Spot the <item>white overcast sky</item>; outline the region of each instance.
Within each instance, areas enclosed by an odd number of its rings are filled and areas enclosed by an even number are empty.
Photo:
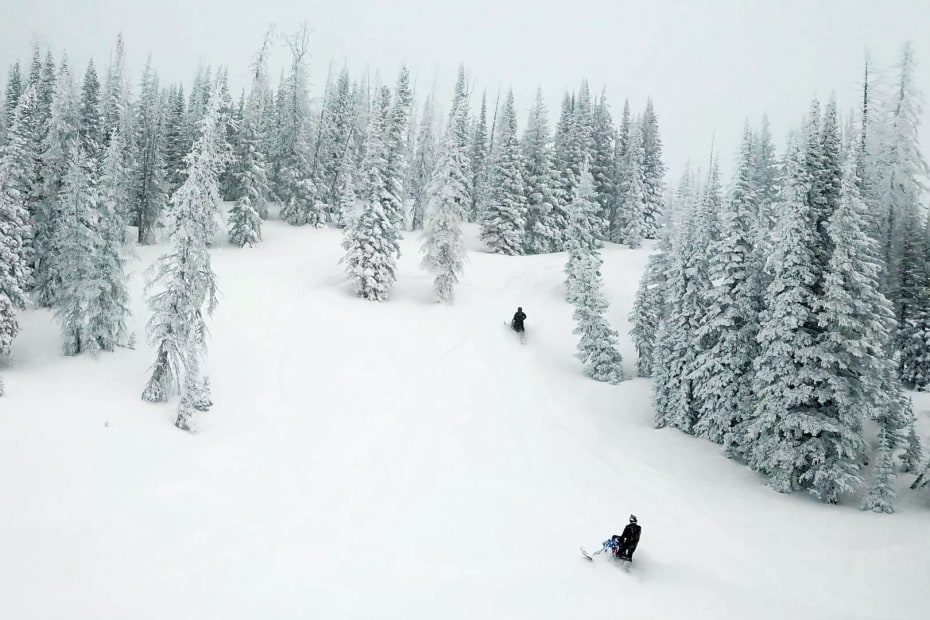
[[[657,110],[673,184],[688,158],[704,169],[713,138],[727,170],[731,167],[744,118],[756,122],[767,112],[779,147],[788,129],[799,121],[814,94],[824,99],[834,91],[844,112],[857,104],[866,49],[878,66],[893,67],[905,40],[914,42],[918,61],[918,84],[930,97],[930,0],[413,0],[0,0],[0,74],[16,57],[27,62],[33,39],[51,47],[58,58],[63,50],[83,68],[92,55],[104,66],[117,32],[125,34],[133,77],[137,77],[149,52],[162,80],[191,82],[198,63],[228,66],[235,93],[244,85],[247,67],[268,24],[275,23],[279,31],[293,31],[304,20],[313,28],[311,76],[315,96],[321,92],[328,63],[347,64],[356,76],[367,67],[392,85],[401,62],[409,64],[420,95],[436,84],[442,106],[447,106],[456,67],[462,62],[479,90],[486,87],[492,100],[498,88],[513,86],[521,113],[526,111],[539,84],[544,90],[554,124],[562,94],[586,76],[595,92],[604,87],[617,117],[627,96],[636,111],[651,94]],[[921,132],[923,150],[930,153],[930,107],[926,105]],[[281,49],[277,61],[286,61],[286,50]]]

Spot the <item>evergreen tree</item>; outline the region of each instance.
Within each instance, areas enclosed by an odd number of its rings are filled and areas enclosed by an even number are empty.
[[[4,113],[5,112],[4,126],[8,129],[12,127],[14,114],[21,95],[25,87],[22,81],[20,66],[18,60],[10,68],[6,87]]]
[[[874,241],[869,237],[865,206],[859,195],[855,179],[855,158],[849,158],[841,183],[839,203],[827,225],[834,249],[826,272],[822,304],[817,309],[827,351],[823,360],[830,377],[829,386],[838,407],[838,420],[833,423],[830,434],[839,433],[834,453],[828,452],[826,456],[840,462],[835,468],[853,469],[866,460],[867,448],[862,437],[862,422],[869,417],[880,426],[878,474],[863,507],[880,512],[892,512],[894,508],[894,472],[893,453],[904,441],[908,420],[904,400],[889,353],[893,341],[887,326],[894,322],[892,306],[880,291],[880,268],[873,258],[877,254],[873,247]],[[819,475],[830,492],[817,489],[820,496],[835,497],[839,491],[829,488],[836,483],[826,478],[831,472]]]
[[[401,70],[397,83],[393,103],[384,120],[384,134],[382,138],[384,153],[384,167],[383,178],[389,198],[385,205],[386,212],[393,225],[398,238],[402,238],[402,231],[405,218],[404,191],[404,181],[408,164],[406,157],[407,151],[407,132],[412,102],[412,93],[410,87],[408,70],[405,65]]]
[[[490,180],[489,162],[490,152],[489,136],[487,122],[486,96],[483,92],[480,111],[475,124],[471,145],[471,159],[472,181],[471,201],[469,215],[470,221],[482,221],[483,216],[482,212],[489,198],[489,190],[487,186]]]
[[[658,229],[664,207],[664,182],[665,168],[662,158],[662,143],[658,126],[658,119],[654,109],[652,99],[649,98],[642,116],[642,139],[644,152],[643,161],[644,194],[646,206],[644,216],[644,234],[647,239],[657,239]]]
[[[628,319],[633,326],[630,332],[637,351],[637,372],[640,377],[653,377],[658,364],[657,347],[660,325],[666,317],[666,299],[672,250],[672,245],[670,219],[666,213],[667,224],[654,251],[650,254],[647,265],[634,298],[633,307]]]
[[[685,211],[673,258],[669,265],[666,290],[666,319],[659,332],[664,340],[659,339],[656,344],[658,368],[655,374],[664,378],[665,383],[656,385],[657,424],[675,427],[687,433],[694,433],[704,409],[695,377],[699,362],[698,354],[703,345],[699,333],[703,317],[707,314],[709,293],[712,287],[709,272],[709,248],[718,241],[719,187],[717,165],[713,162],[707,186],[698,202],[688,199],[684,206]]]
[[[184,158],[189,150],[188,135],[186,124],[186,109],[183,85],[178,85],[169,90],[164,118],[164,158],[166,178],[166,185],[169,195],[174,193],[184,181],[183,175],[185,167]]]
[[[712,241],[708,253],[708,275],[710,287],[706,292],[704,303],[705,309],[695,336],[700,343],[693,375],[696,399],[700,404],[699,422],[694,426],[695,433],[725,446],[729,455],[740,453],[745,447],[740,429],[753,405],[752,384],[753,361],[758,354],[756,340],[761,300],[759,269],[755,244],[756,219],[758,200],[753,181],[754,155],[751,134],[748,127],[744,131],[737,177],[732,193],[720,217],[720,236]]]
[[[103,130],[103,121],[100,109],[100,86],[93,60],[91,60],[86,71],[83,83],[79,111],[79,133],[82,147],[90,163],[98,168],[102,163],[105,145],[105,140]]]
[[[34,186],[35,164],[37,156],[35,138],[29,128],[37,121],[35,114],[36,86],[28,86],[20,98],[15,110],[9,131],[7,143],[0,149],[0,359],[8,357],[11,352],[12,343],[19,330],[16,314],[16,310],[24,310],[26,305],[26,288],[30,277],[29,246],[30,229],[27,202]]]
[[[632,248],[637,248],[641,246],[642,240],[647,234],[647,197],[645,157],[642,128],[640,123],[635,123],[632,128],[625,167],[626,187],[624,193],[624,202],[621,207],[621,214],[617,220],[623,224],[623,228],[613,237]]]
[[[614,174],[616,163],[614,159],[616,151],[615,140],[615,132],[606,95],[603,91],[598,103],[594,110],[592,139],[593,143],[591,166],[591,172],[594,177],[597,202],[600,208],[598,215],[601,226],[597,233],[599,239],[609,240],[609,227],[612,215],[611,211],[615,203],[616,188]]]
[[[267,50],[269,42],[267,38],[253,66],[252,83],[248,99],[244,106],[235,156],[238,193],[236,204],[230,210],[228,217],[230,242],[240,247],[246,244],[252,245],[261,240],[261,218],[267,215],[267,202],[270,192],[262,131],[263,110],[267,100]]]
[[[200,378],[200,360],[205,352],[207,332],[204,313],[212,314],[216,307],[216,282],[208,251],[209,236],[220,201],[218,178],[223,166],[224,151],[218,87],[214,86],[207,109],[200,122],[194,147],[186,159],[188,165],[185,181],[172,197],[170,213],[170,248],[151,268],[147,289],[152,291],[148,301],[153,313],[147,325],[147,332],[151,345],[157,349],[153,373],[142,395],[143,400],[154,402],[166,400],[173,386],[180,386],[181,396],[175,425],[182,430],[192,430],[194,410],[203,409],[209,401],[208,383]]]
[[[93,165],[77,138],[71,150],[73,154],[59,199],[60,203],[59,209],[60,225],[54,229],[53,245],[59,265],[60,288],[56,293],[55,313],[60,323],[62,333],[64,354],[70,356],[77,355],[85,351],[94,352],[98,351],[98,342],[88,334],[88,312],[95,292],[97,275],[93,261],[99,242],[96,232],[96,222],[98,203],[97,183]]]
[[[41,307],[54,307],[62,284],[62,269],[68,267],[63,264],[60,249],[55,246],[62,224],[60,198],[78,140],[78,103],[70,68],[65,60],[62,64],[57,77],[48,130],[45,135],[41,159],[42,197],[34,217],[35,237],[33,242],[37,300]]]
[[[126,52],[123,38],[121,33],[117,39],[114,52],[110,59],[101,104],[102,125],[105,143],[109,144],[112,134],[118,131],[122,131],[124,139],[130,135],[121,125],[126,116],[129,98],[129,90],[125,64]]]
[[[789,145],[785,165],[785,176],[777,209],[778,217],[775,233],[780,242],[773,247],[766,266],[771,281],[766,292],[765,307],[761,315],[758,341],[760,353],[754,363],[753,390],[757,400],[747,432],[750,466],[768,476],[772,487],[782,493],[797,489],[806,464],[802,456],[803,442],[812,438],[811,432],[819,421],[805,381],[812,371],[806,369],[802,356],[816,344],[810,330],[803,328],[811,322],[811,287],[814,281],[812,249],[816,239],[808,221],[810,217],[806,203],[803,153],[798,145]]]
[[[630,147],[632,135],[633,121],[628,100],[625,100],[620,126],[617,131],[614,156],[615,166],[613,174],[614,194],[609,216],[609,239],[616,243],[623,243],[622,232],[626,229],[628,222],[624,207],[626,203],[629,184],[629,172],[628,167]]]
[[[469,182],[471,176],[468,141],[467,103],[465,89],[464,68],[460,66],[448,122],[435,169],[432,173],[428,193],[422,266],[435,275],[433,285],[438,303],[453,303],[455,293],[454,288],[463,269],[466,255],[462,227],[470,203]]]
[[[384,156],[386,150],[382,141],[382,135],[386,133],[382,110],[376,107],[372,114],[366,149],[366,156],[360,168],[360,173],[365,175],[363,190],[364,207],[360,215],[348,223],[342,245],[347,252],[341,261],[345,263],[347,272],[359,296],[372,301],[384,301],[388,299],[397,275],[397,256],[400,252],[396,220],[391,217],[394,197],[386,186],[382,173],[388,166]]]
[[[754,183],[757,200],[758,217],[763,230],[769,230],[774,226],[775,216],[773,210],[778,197],[778,190],[780,182],[778,165],[770,131],[768,119],[764,116],[754,144]]]
[[[140,94],[135,116],[132,146],[133,179],[132,208],[130,224],[138,227],[138,243],[145,245],[153,244],[157,241],[156,230],[166,204],[168,187],[163,138],[162,115],[157,73],[153,70],[149,59],[143,72],[140,87]]]
[[[124,207],[128,200],[129,175],[122,158],[126,148],[122,134],[117,131],[110,136],[110,141],[104,156],[99,186],[99,198],[97,207],[95,236],[96,246],[92,257],[95,293],[91,298],[87,314],[87,334],[100,350],[107,351],[129,344],[127,323],[131,313],[126,271],[128,262],[125,234],[126,226]]]
[[[343,69],[337,79],[335,86],[327,97],[324,106],[324,118],[320,129],[317,147],[320,159],[319,169],[322,198],[326,204],[335,206],[340,201],[340,188],[343,184],[339,176],[344,167],[346,160],[354,161],[354,102],[352,98],[350,77],[348,71]]]
[[[292,225],[310,225],[316,227],[322,226],[324,220],[323,205],[318,199],[312,166],[313,162],[306,58],[309,51],[309,33],[305,28],[289,41],[292,57],[291,69],[285,84],[281,125],[281,148],[278,173],[279,181],[276,193],[282,201],[281,218]]]
[[[431,97],[427,97],[424,107],[423,115],[420,121],[416,142],[416,150],[412,167],[411,181],[409,185],[409,189],[412,203],[411,229],[416,230],[423,228],[428,197],[427,191],[435,164],[436,150],[433,122],[433,103]]]
[[[524,191],[520,147],[517,135],[516,115],[512,90],[508,95],[501,116],[496,147],[489,170],[489,178],[491,182],[491,191],[487,205],[482,214],[480,239],[495,253],[514,255],[523,254],[523,249],[526,225],[527,208]]]
[[[597,235],[599,220],[597,214],[599,206],[596,201],[596,195],[593,178],[588,169],[587,165],[583,165],[581,171],[582,182],[575,189],[573,199],[569,206],[569,225],[566,232],[568,256],[564,270],[566,276],[565,285],[566,299],[569,303],[577,304],[583,292],[580,287],[591,284],[591,280],[583,281],[579,279],[581,273],[590,266],[587,257],[593,254],[599,246]]]
[[[600,271],[603,263],[595,241],[596,229],[591,225],[598,208],[593,177],[584,164],[570,209],[571,218],[568,233],[568,258],[565,269],[568,277],[566,285],[570,302],[576,306],[573,315],[577,325],[573,333],[580,336],[577,355],[584,365],[585,374],[596,380],[616,384],[623,380],[622,358],[617,349],[618,333],[610,327],[606,316],[608,305],[603,292],[603,283]]]
[[[554,185],[556,181],[552,165],[552,147],[549,133],[546,109],[541,89],[538,89],[535,102],[529,116],[526,129],[523,136],[523,176],[527,206],[526,237],[524,248],[528,254],[539,254],[562,250],[563,238],[568,226],[568,219],[563,205],[558,202]]]

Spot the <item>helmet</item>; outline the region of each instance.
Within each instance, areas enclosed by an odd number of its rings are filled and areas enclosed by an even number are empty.
[[[517,311],[520,312],[522,312],[522,307],[518,307]]]
[[[629,519],[630,523],[637,523],[637,518],[635,515],[631,514]]]

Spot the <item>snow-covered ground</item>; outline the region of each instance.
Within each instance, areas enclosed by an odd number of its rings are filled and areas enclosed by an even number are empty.
[[[671,430],[653,430],[650,383],[635,378],[615,387],[586,379],[576,358],[570,307],[562,299],[562,256],[504,257],[483,253],[475,241],[455,306],[433,304],[429,277],[421,271],[418,235],[404,241],[400,277],[391,302],[376,304],[355,297],[342,277],[340,232],[265,224],[265,241],[254,248],[217,247],[212,254],[223,295],[211,326],[209,361],[215,407],[199,418],[200,433],[189,435],[173,427],[175,404],[153,405],[139,400],[154,356],[145,341],[142,271],[161,249],[141,248],[133,265],[137,349],[93,357],[63,358],[53,317],[43,310],[26,313],[0,404],[0,619],[208,619],[617,619],[926,619],[930,578],[930,497],[902,491],[901,512],[890,516],[861,512],[854,501],[838,508],[770,491],[753,472],[721,457],[716,446]],[[635,361],[626,318],[648,252],[610,246],[604,251],[611,320],[622,335],[626,374],[633,377]],[[591,564],[579,555],[580,543],[592,550],[623,527],[631,511],[639,516],[644,534],[630,575],[601,555]],[[528,342],[524,347],[505,324],[519,304],[527,311]],[[917,407],[926,434],[928,401],[920,400]]]

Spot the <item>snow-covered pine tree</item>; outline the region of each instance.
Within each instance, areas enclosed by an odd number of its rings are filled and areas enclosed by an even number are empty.
[[[61,225],[60,197],[74,154],[79,123],[78,102],[70,68],[65,58],[62,63],[57,76],[49,123],[43,146],[41,170],[42,184],[42,197],[34,217],[34,266],[37,301],[41,307],[54,307],[62,281],[61,270],[65,267],[60,260],[60,252],[55,246],[55,240],[59,238],[58,229]]]
[[[907,423],[906,441],[907,445],[906,449],[899,457],[902,463],[902,468],[905,473],[918,473],[923,459],[923,451],[921,439],[916,427],[916,417],[914,412],[912,399],[908,396],[902,394],[901,398],[903,403],[903,416]]]
[[[671,222],[669,211],[665,212],[666,223],[660,235],[660,240],[655,249],[648,258],[647,265],[637,290],[629,317],[629,321],[633,326],[630,333],[637,351],[637,372],[640,377],[653,377],[659,363],[656,348],[661,324],[666,318],[666,300],[670,263],[673,257]]]
[[[586,284],[579,280],[579,274],[586,268],[586,257],[594,252],[599,246],[597,232],[600,221],[598,214],[599,205],[596,201],[596,194],[593,178],[586,163],[582,165],[580,177],[584,182],[578,184],[575,189],[572,201],[569,205],[569,224],[566,233],[568,256],[564,269],[566,275],[565,286],[566,301],[576,305],[581,295],[580,287]]]
[[[55,314],[59,321],[62,334],[64,355],[73,356],[86,351],[93,353],[98,350],[98,342],[88,334],[88,311],[96,292],[97,276],[93,260],[99,243],[97,236],[97,224],[98,192],[96,175],[92,161],[85,152],[79,137],[74,137],[74,144],[69,150],[72,154],[69,167],[58,200],[59,225],[55,229],[51,245],[55,248],[58,276],[62,278],[55,297]]]
[[[17,60],[10,68],[7,80],[3,110],[4,110],[4,115],[3,126],[7,132],[12,125],[14,113],[22,93],[25,87],[22,81],[21,71],[20,66]]]
[[[311,140],[311,125],[308,83],[307,57],[309,53],[309,32],[306,26],[288,41],[292,56],[290,72],[284,85],[286,89],[282,109],[279,165],[277,194],[282,202],[280,217],[291,225],[308,225],[320,228],[324,222],[324,205],[318,198],[318,191],[314,182],[313,155]]]
[[[612,237],[632,248],[640,247],[643,239],[647,233],[647,210],[645,154],[641,122],[634,122],[631,130],[626,163],[624,167],[625,182],[624,201],[621,206],[617,221],[623,223],[623,228]]]
[[[337,78],[335,85],[328,94],[324,106],[324,115],[320,129],[317,147],[320,161],[318,166],[322,199],[327,205],[337,206],[341,198],[342,183],[339,176],[347,159],[354,161],[355,151],[353,143],[354,123],[354,102],[352,97],[350,76],[347,69],[343,69]]]
[[[169,251],[160,257],[150,269],[147,287],[152,315],[147,325],[147,333],[151,345],[157,349],[153,373],[142,395],[143,400],[154,402],[166,400],[172,388],[181,386],[181,398],[175,425],[182,430],[192,430],[193,415],[209,398],[207,383],[200,378],[199,363],[205,352],[207,331],[204,314],[212,314],[217,306],[216,283],[208,251],[209,234],[220,203],[218,177],[223,166],[223,128],[219,125],[221,100],[215,85],[206,110],[200,122],[197,140],[187,158],[186,180],[171,198]]]
[[[494,151],[488,172],[491,187],[487,203],[482,212],[480,239],[495,253],[511,255],[523,254],[526,227],[527,209],[522,173],[522,164],[513,94],[512,90],[508,93],[500,118]]]
[[[432,96],[428,96],[424,104],[423,114],[420,120],[416,143],[416,149],[412,165],[411,180],[408,187],[412,201],[411,230],[417,230],[422,229],[424,225],[426,207],[428,198],[427,191],[435,164],[436,150],[436,142],[434,133],[433,108]]]
[[[693,375],[697,367],[698,355],[702,345],[698,333],[701,322],[707,311],[708,292],[712,285],[709,275],[709,248],[718,240],[719,195],[718,166],[714,160],[709,178],[699,201],[689,198],[682,206],[684,210],[681,226],[669,266],[666,290],[666,319],[660,331],[664,340],[656,341],[657,356],[654,362],[661,365],[655,375],[664,377],[665,383],[655,384],[658,423],[677,428],[687,433],[694,433],[703,411]]]
[[[624,206],[629,184],[627,164],[629,160],[629,150],[631,139],[633,121],[628,100],[625,100],[620,124],[618,128],[615,143],[615,168],[613,172],[614,195],[613,197],[614,203],[611,207],[610,212],[609,231],[610,241],[617,243],[622,243],[622,232],[627,227],[628,223],[624,213]]]
[[[121,33],[119,34],[116,41],[114,52],[111,56],[107,72],[101,104],[102,124],[105,144],[108,145],[112,134],[117,131],[122,131],[124,139],[130,134],[121,126],[122,120],[126,115],[129,97],[128,79],[126,73],[126,57],[125,44]]]
[[[362,212],[346,225],[342,246],[347,252],[341,260],[358,296],[371,301],[387,301],[397,276],[397,257],[400,251],[398,225],[391,215],[393,195],[387,188],[381,172],[388,167],[384,155],[386,150],[382,140],[387,126],[386,119],[382,118],[383,110],[376,105],[372,111],[365,157],[360,167],[362,199],[363,203]]]
[[[618,350],[618,333],[610,327],[607,317],[608,303],[604,295],[602,277],[600,271],[603,263],[595,241],[596,229],[592,228],[592,216],[596,216],[598,207],[593,177],[588,170],[587,165],[583,165],[570,209],[570,224],[568,232],[568,258],[565,269],[568,275],[566,285],[571,303],[575,306],[573,317],[577,324],[572,333],[580,336],[576,356],[583,362],[585,374],[596,380],[616,384],[623,380],[622,358]]]
[[[127,324],[131,313],[126,270],[128,261],[126,246],[126,225],[124,207],[128,200],[129,188],[129,175],[124,165],[123,158],[126,148],[123,136],[117,131],[112,134],[104,156],[99,184],[99,197],[97,204],[95,239],[96,245],[92,257],[95,293],[91,298],[87,313],[87,335],[101,351],[112,351],[117,347],[130,345]]]
[[[6,143],[0,150],[0,359],[8,357],[11,352],[12,343],[19,331],[16,310],[24,310],[26,305],[26,290],[30,275],[29,252],[30,225],[27,204],[35,183],[35,173],[38,154],[36,141],[32,130],[37,120],[35,103],[36,95],[35,86],[29,85],[22,94],[14,112]]]
[[[642,135],[643,153],[643,176],[645,209],[644,214],[644,226],[643,233],[646,239],[653,239],[657,238],[661,215],[664,208],[664,184],[665,168],[662,158],[662,143],[658,126],[658,119],[650,96],[640,122]]]
[[[773,208],[778,199],[778,190],[780,182],[780,174],[774,146],[771,135],[769,122],[767,117],[763,117],[761,125],[754,141],[754,183],[758,206],[758,214],[762,230],[767,231],[774,227],[775,217]]]
[[[471,177],[468,135],[468,116],[465,86],[464,67],[460,66],[448,121],[440,148],[436,166],[432,174],[427,195],[425,237],[422,249],[424,254],[421,264],[423,268],[434,274],[433,289],[439,303],[453,303],[455,296],[455,285],[464,268],[466,254],[462,228],[470,202],[469,181]]]
[[[594,178],[597,201],[600,208],[598,215],[601,225],[600,229],[597,234],[599,239],[609,240],[609,227],[612,216],[611,210],[615,205],[615,198],[616,190],[614,173],[616,169],[616,163],[614,158],[616,153],[616,134],[605,92],[602,91],[599,101],[593,112],[593,119],[591,172]]]
[[[393,103],[384,120],[384,135],[380,138],[384,152],[384,161],[383,180],[389,197],[384,206],[387,215],[393,225],[398,239],[402,238],[402,234],[405,217],[405,197],[404,182],[407,172],[407,132],[412,102],[412,94],[407,66],[402,66],[394,92]]]
[[[903,237],[897,263],[899,270],[895,275],[899,286],[897,290],[901,315],[904,321],[904,325],[897,325],[895,346],[898,352],[898,374],[905,387],[919,391],[930,391],[930,259],[930,220],[923,227],[918,220],[919,214],[912,211],[907,213],[902,232]]]
[[[694,383],[695,398],[700,404],[700,418],[694,428],[695,434],[724,445],[729,456],[741,454],[746,446],[739,432],[753,406],[752,384],[753,362],[758,353],[756,340],[761,302],[760,264],[756,246],[758,198],[754,185],[754,157],[752,137],[748,125],[744,131],[735,185],[720,215],[719,235],[711,241],[707,257],[710,288],[705,291],[703,304],[705,309],[695,335],[699,344],[691,378]]]
[[[523,136],[523,179],[528,208],[524,249],[527,254],[539,254],[562,250],[564,246],[564,236],[568,226],[568,218],[564,206],[557,201],[555,185],[557,181],[554,175],[552,146],[549,132],[546,108],[541,88],[539,88]]]
[[[833,471],[818,471],[816,494],[830,501],[841,492],[856,487],[859,465],[867,459],[868,447],[862,436],[862,422],[869,417],[879,424],[879,457],[877,474],[863,507],[879,512],[894,512],[894,453],[906,440],[908,420],[904,399],[891,357],[892,338],[888,328],[894,321],[892,306],[880,289],[880,268],[874,259],[877,254],[869,234],[866,208],[859,195],[855,176],[856,162],[853,156],[846,162],[840,189],[840,200],[827,225],[833,249],[824,280],[824,293],[817,311],[826,349],[822,362],[830,376],[829,386],[837,406],[838,417],[823,435],[840,435],[839,440],[834,439],[835,447],[824,454],[828,466],[834,460]]]
[[[877,168],[867,175],[873,185],[867,188],[867,197],[871,194],[870,207],[880,214],[877,232],[885,254],[886,280],[884,290],[893,303],[899,330],[898,338],[899,348],[913,338],[923,338],[921,320],[911,314],[924,312],[912,298],[917,291],[909,281],[915,270],[919,270],[926,256],[920,256],[922,241],[917,241],[923,233],[923,210],[919,202],[923,188],[923,182],[930,172],[920,149],[919,139],[922,95],[915,79],[916,64],[912,44],[906,44],[898,66],[898,78],[893,91],[884,103],[884,125],[876,130],[876,144],[871,148],[877,151],[868,163]],[[902,379],[910,360],[902,355],[901,363]]]
[[[166,177],[166,187],[169,195],[174,193],[184,180],[183,176],[185,169],[184,159],[190,147],[186,122],[186,106],[183,85],[179,85],[170,87],[167,98],[167,108],[164,112],[164,157]]]
[[[810,403],[809,389],[805,389],[803,353],[816,345],[811,331],[803,328],[812,322],[813,247],[816,242],[806,198],[808,184],[804,175],[805,161],[800,145],[791,143],[786,150],[783,182],[779,201],[775,208],[778,218],[774,232],[779,242],[773,246],[766,265],[770,281],[765,296],[765,306],[761,315],[758,341],[760,354],[754,362],[753,390],[757,403],[746,429],[746,441],[749,448],[748,460],[751,467],[767,476],[772,487],[781,492],[789,492],[798,488],[800,476],[804,473],[802,452],[804,439],[811,439],[810,431],[815,423],[816,408]]]
[[[483,92],[479,114],[475,122],[474,129],[471,139],[471,167],[472,173],[471,196],[471,202],[469,210],[469,221],[480,221],[483,216],[482,212],[489,198],[489,181],[490,147],[487,123],[487,116],[486,93]]]
[[[261,240],[261,222],[263,214],[267,215],[267,202],[271,193],[264,150],[265,142],[262,132],[262,122],[268,91],[267,56],[269,41],[267,37],[253,65],[251,88],[243,110],[235,156],[236,184],[239,194],[235,204],[228,213],[229,241],[240,248],[247,244],[251,246]]]
[[[100,105],[100,85],[92,58],[84,76],[79,107],[79,120],[78,130],[83,148],[89,163],[99,168],[102,164],[105,143]]]
[[[134,134],[132,142],[133,183],[131,220],[130,224],[138,227],[138,243],[145,245],[154,244],[157,240],[156,231],[167,201],[168,191],[167,174],[165,166],[161,103],[157,74],[152,67],[150,58],[143,71],[140,87],[140,93],[134,121]]]

